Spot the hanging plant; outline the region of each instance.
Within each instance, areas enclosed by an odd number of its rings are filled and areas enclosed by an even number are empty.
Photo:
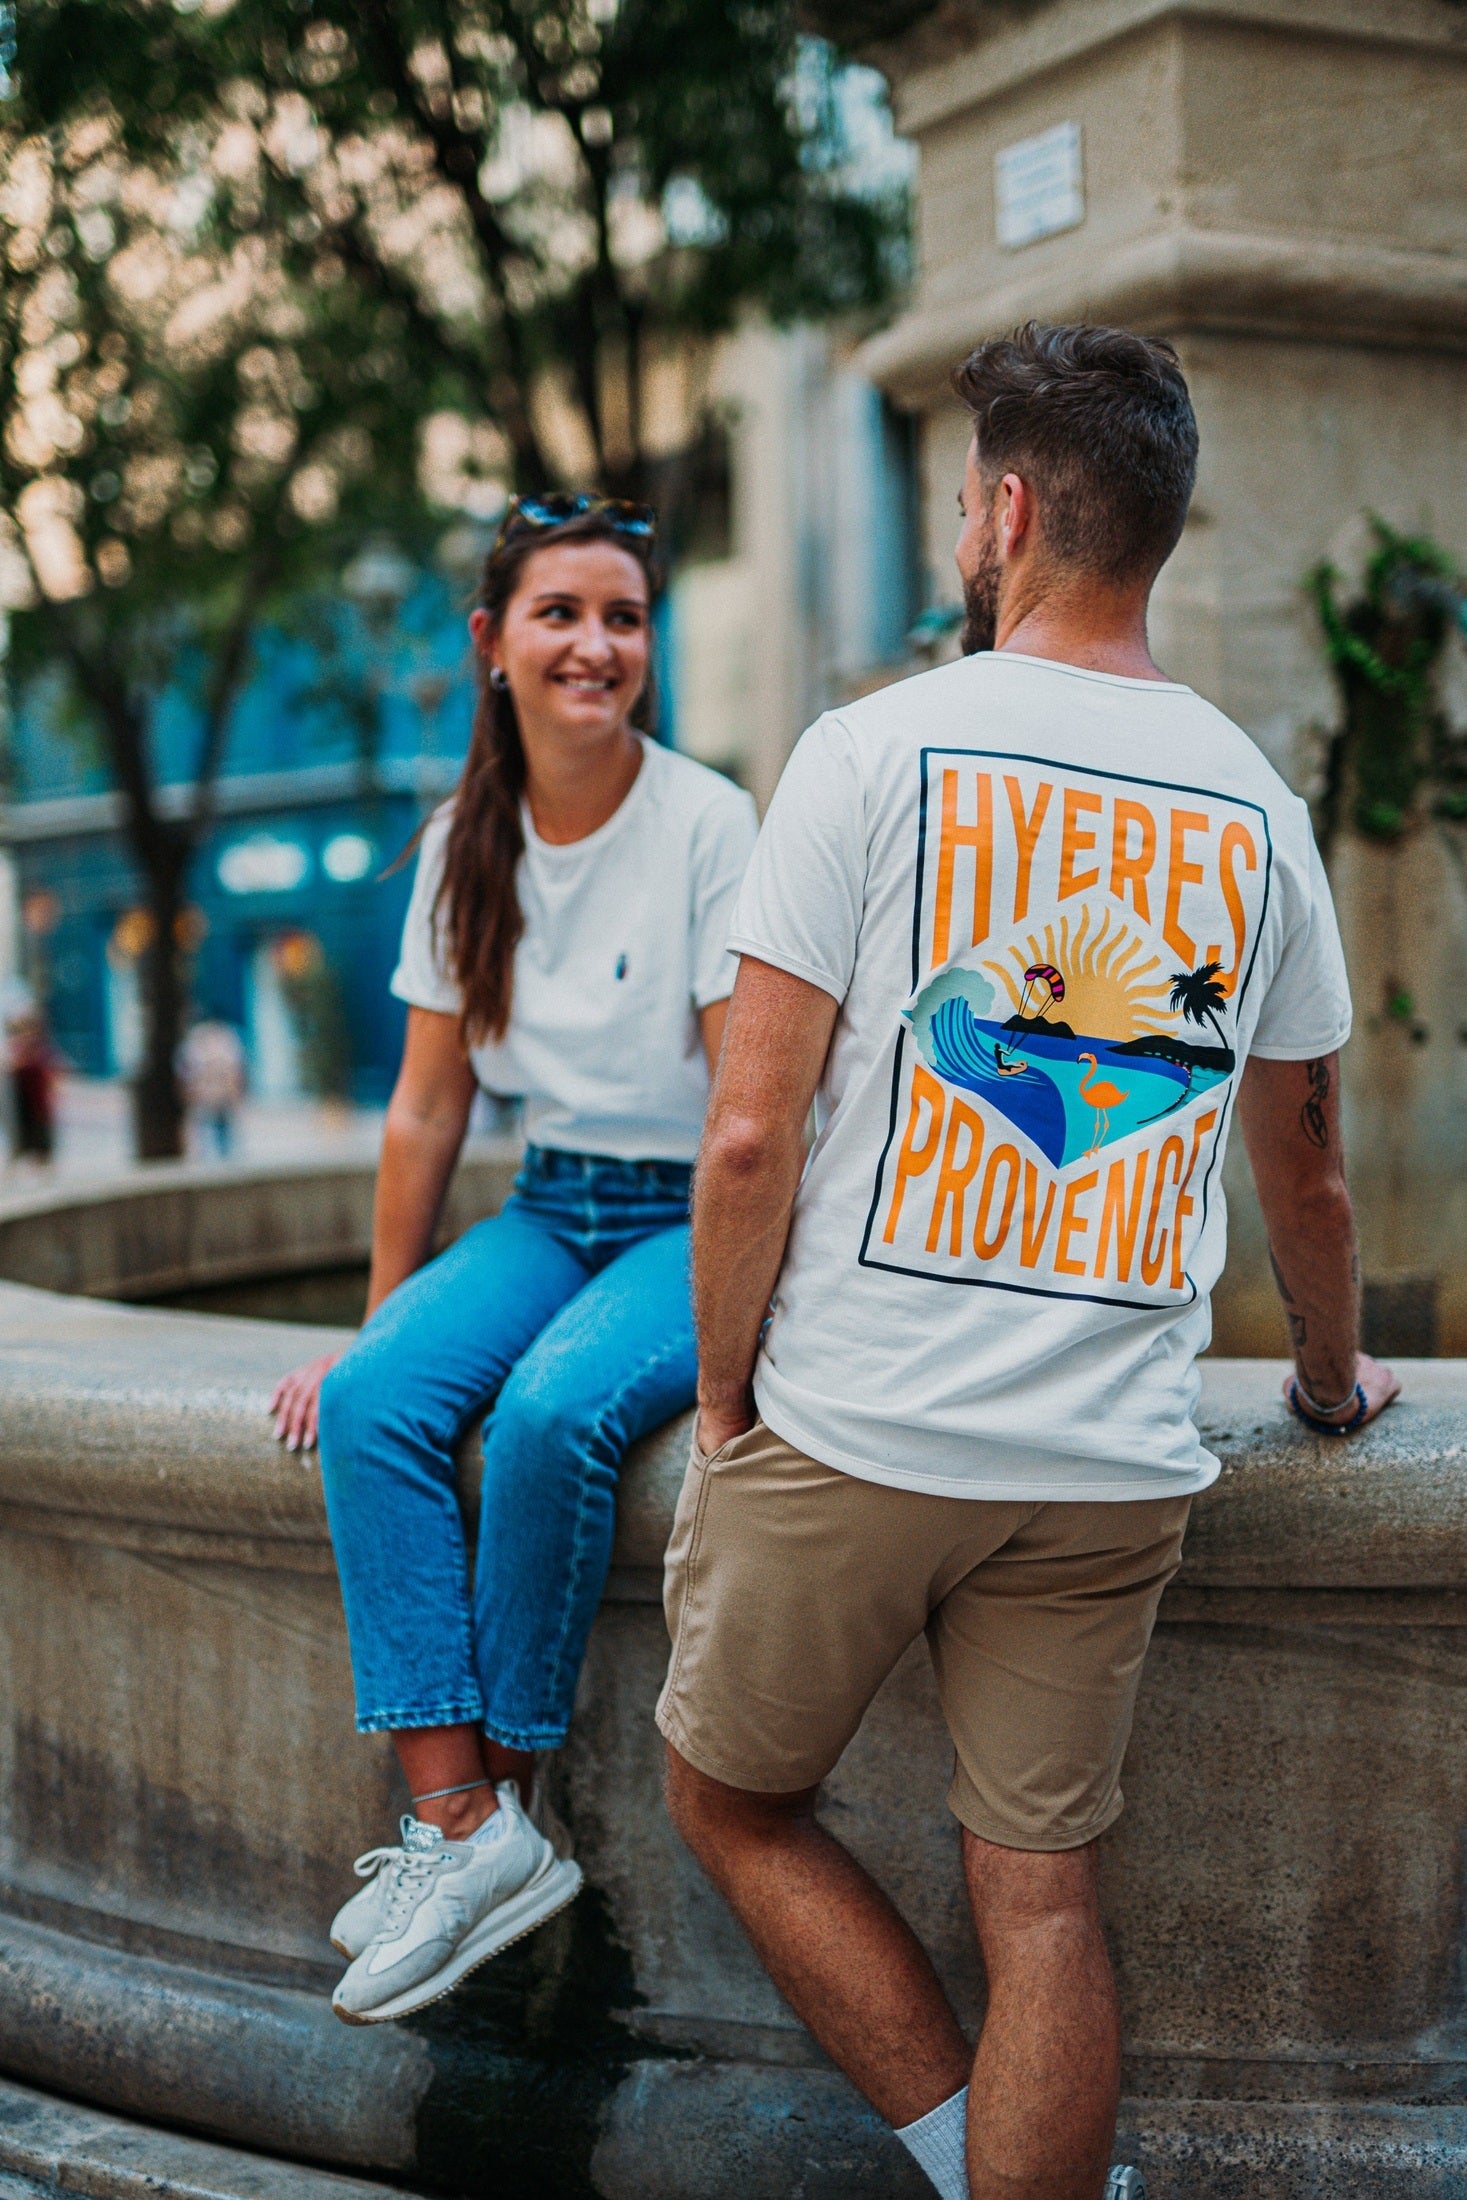
[[[1329,845],[1346,803],[1356,829],[1372,840],[1397,839],[1415,813],[1426,782],[1435,782],[1439,815],[1467,817],[1467,764],[1461,738],[1451,735],[1436,693],[1440,659],[1453,628],[1466,624],[1467,586],[1447,553],[1427,537],[1403,535],[1372,514],[1376,548],[1366,566],[1360,593],[1341,608],[1336,598],[1341,576],[1331,564],[1322,564],[1309,576],[1330,662],[1342,689],[1343,721],[1331,741],[1319,818],[1321,842]]]

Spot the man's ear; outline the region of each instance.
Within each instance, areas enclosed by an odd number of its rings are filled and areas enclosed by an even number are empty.
[[[1036,521],[1036,505],[1032,490],[1020,475],[1009,471],[1002,477],[997,494],[996,528],[1001,549],[1006,559],[1012,559],[1032,545]]]

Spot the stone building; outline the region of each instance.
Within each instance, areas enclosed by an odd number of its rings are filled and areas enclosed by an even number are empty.
[[[1175,340],[1198,408],[1203,448],[1197,495],[1184,537],[1157,586],[1152,643],[1162,663],[1240,721],[1294,786],[1310,793],[1338,706],[1305,576],[1324,559],[1357,563],[1368,513],[1431,535],[1467,564],[1467,9],[1450,0],[1058,0],[1019,10],[971,0],[868,0],[857,8],[808,0],[814,26],[850,38],[854,24],[893,86],[897,124],[919,146],[919,279],[906,313],[866,348],[862,363],[922,424],[926,561],[952,595],[953,501],[969,427],[946,385],[950,366],[978,339],[1028,319],[1109,321]],[[1332,859],[1357,1005],[1356,1039],[1346,1058],[1353,1164],[1367,1267],[1388,1279],[1416,1269],[1440,1278],[1438,1343],[1460,1351],[1467,1321],[1459,1248],[1467,1239],[1467,868],[1455,839],[1424,817],[1388,848],[1344,836]],[[1459,650],[1448,709],[1467,719]]]

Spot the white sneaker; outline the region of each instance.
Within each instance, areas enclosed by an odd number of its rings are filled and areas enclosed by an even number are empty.
[[[387,1852],[373,1883],[345,1907],[354,1911],[365,1895],[374,1899],[347,1925],[350,1933],[376,1910],[378,1928],[352,1962],[332,1997],[333,2011],[347,2023],[373,2023],[400,2018],[444,1996],[471,1971],[563,1909],[578,1892],[583,1875],[573,1860],[560,1858],[520,1807],[516,1785],[508,1780],[496,1789],[506,1822],[494,1841],[448,1842],[436,1828],[405,1818],[403,1848]]]
[[[331,1946],[348,1961],[354,1961],[381,1929],[385,1918],[384,1906],[394,1867],[407,1851],[433,1848],[438,1831],[405,1814],[401,1820],[402,1846],[384,1846],[367,1851],[354,1862],[355,1875],[369,1882],[346,1901],[333,1919],[329,1934]],[[527,1815],[536,1829],[548,1840],[558,1858],[569,1861],[574,1855],[572,1836],[549,1802],[547,1778],[542,1764],[537,1764]]]
[[[410,1848],[425,1849],[434,1845],[425,1837],[437,1830],[423,1826],[407,1813],[401,1819],[402,1846],[383,1846],[368,1851],[354,1861],[355,1875],[369,1882],[346,1901],[332,1921],[329,1934],[331,1946],[349,1961],[355,1960],[380,1930],[385,1918],[384,1902],[394,1869]]]
[[[1146,2200],[1146,2189],[1144,2179],[1140,2170],[1132,2166],[1116,2164],[1111,2167],[1102,2200]]]

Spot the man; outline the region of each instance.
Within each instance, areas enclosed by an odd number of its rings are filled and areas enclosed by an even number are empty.
[[[952,2200],[1097,2200],[1106,2183],[1119,2088],[1119,2016],[1095,1898],[1095,1841],[1122,1808],[1118,1780],[1142,1661],[1193,1497],[1218,1474],[1193,1425],[1210,1289],[1224,1264],[1221,1156],[1235,1106],[1254,1168],[1296,1344],[1295,1410],[1334,1431],[1363,1425],[1397,1393],[1392,1374],[1357,1351],[1353,1226],[1339,1146],[1337,1061],[1350,1010],[1338,934],[1306,812],[1239,728],[1155,667],[1146,644],[1148,593],[1181,533],[1195,476],[1197,427],[1173,349],[1119,330],[1031,327],[975,350],[954,379],[974,418],[957,555],[967,610],[965,658],[825,716],[801,740],[775,797],[733,923],[741,963],[697,1180],[694,1260],[701,1363],[698,1436],[667,1561],[673,1658],[659,1709],[673,1816],[792,2007]],[[990,1998],[975,2058],[911,1930],[814,1815],[816,1793],[904,1648],[925,1628],[957,1757],[951,1791]],[[812,1100],[819,1134],[806,1163],[803,1135]]]

